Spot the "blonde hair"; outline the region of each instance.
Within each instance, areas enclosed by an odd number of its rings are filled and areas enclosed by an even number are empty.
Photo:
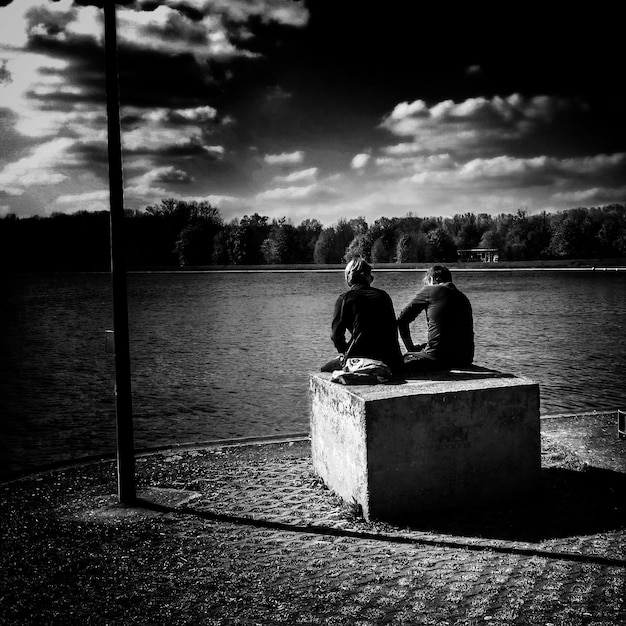
[[[355,257],[347,263],[344,274],[346,282],[348,286],[359,285],[368,285],[370,282],[372,268],[368,262],[361,257]]]

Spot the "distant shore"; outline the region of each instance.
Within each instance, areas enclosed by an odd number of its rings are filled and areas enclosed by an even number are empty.
[[[434,264],[442,264],[454,271],[554,270],[601,271],[626,271],[626,258],[612,258],[607,259],[536,260],[532,261],[505,261],[488,263],[480,262],[438,262],[394,263],[372,263],[373,269],[383,271],[424,271]],[[335,271],[344,270],[345,264],[268,264],[246,265],[215,265],[181,266],[172,265],[152,266],[128,266],[127,271],[131,273],[152,273],[239,272]],[[59,270],[43,267],[39,269],[20,270],[13,268],[9,270],[0,270],[0,274],[39,273],[109,273],[108,268],[94,268]]]
[[[506,261],[493,263],[473,262],[440,262],[452,270],[470,271],[497,270],[549,270],[614,271],[626,271],[626,257],[615,259],[584,259],[562,260]],[[130,272],[223,272],[228,271],[239,272],[262,271],[326,271],[343,270],[346,264],[293,264],[289,265],[273,264],[262,265],[215,265],[178,267],[174,266],[144,267],[129,267]],[[390,271],[425,270],[436,262],[422,262],[418,263],[372,263],[373,269]]]

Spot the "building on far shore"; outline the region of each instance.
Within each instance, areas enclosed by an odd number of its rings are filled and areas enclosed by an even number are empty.
[[[459,262],[474,262],[472,261],[490,263],[499,261],[498,248],[473,248],[471,249],[457,249],[457,254]]]

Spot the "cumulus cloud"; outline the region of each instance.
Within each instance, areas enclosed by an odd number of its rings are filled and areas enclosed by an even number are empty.
[[[507,156],[500,156],[490,159],[474,159],[462,165],[458,170],[458,175],[466,179],[502,178],[503,177],[509,178],[513,176],[525,176],[534,172],[544,171],[548,168],[553,170],[554,164],[551,160],[544,156],[535,157],[526,159],[514,158]]]
[[[364,168],[370,160],[371,156],[366,153],[362,153],[355,155],[351,161],[351,165],[352,169],[359,170]]]
[[[622,172],[626,165],[626,153],[605,154],[601,154],[583,157],[563,159],[563,167],[574,174],[581,175],[589,174],[594,175],[604,172]]]
[[[286,199],[290,200],[295,199],[300,199],[310,197],[315,190],[315,185],[309,185],[307,186],[293,186],[269,189],[258,194],[257,193],[257,198],[261,200],[282,200]]]
[[[314,167],[295,171],[283,176],[275,176],[273,180],[280,183],[287,183],[308,182],[316,180],[318,169],[319,168]]]
[[[149,127],[141,126],[123,133],[122,142],[124,150],[130,154],[146,154],[178,156],[190,155],[205,156],[215,159],[221,158],[225,152],[225,147],[218,145],[211,145],[206,143],[201,131],[181,133],[180,130],[156,125]]]
[[[60,0],[56,2],[43,4],[40,0],[18,0],[2,8],[3,18],[0,22],[0,40],[6,46],[13,48],[23,48],[31,38],[47,38],[53,40],[63,41],[73,37],[89,37],[95,40],[102,30],[101,21],[99,15],[100,11],[95,7],[75,7],[73,0]]]
[[[52,110],[45,111],[35,110],[23,114],[15,125],[15,129],[24,136],[43,140],[58,136],[75,137],[80,137],[83,142],[106,142],[106,118],[102,108],[77,107],[73,110],[68,112],[64,111]]]
[[[76,194],[67,194],[57,197],[55,201],[55,210],[71,213],[79,210],[92,211],[101,211],[110,209],[110,199],[109,190],[98,190]]]
[[[23,193],[24,189],[32,185],[55,185],[67,179],[67,175],[59,171],[59,166],[75,164],[75,160],[69,156],[69,150],[74,144],[73,140],[60,138],[40,145],[32,150],[29,155],[5,166],[0,172],[0,184],[6,192],[11,192],[16,195]]]
[[[620,153],[613,155],[598,155],[591,157],[569,158],[563,159],[544,155],[526,158],[517,158],[505,155],[489,158],[478,158],[456,165],[448,159],[424,159],[419,170],[409,178],[410,182],[419,185],[432,185],[444,187],[448,185],[482,185],[491,186],[496,185],[516,187],[568,184],[574,185],[583,180],[617,180],[626,163],[626,154]]]
[[[215,194],[208,194],[210,195],[194,196],[183,196],[183,200],[187,201],[208,202],[212,205],[218,207],[227,204],[239,203],[242,202],[242,199],[236,196],[229,195]]]
[[[166,183],[185,184],[191,183],[194,179],[188,173],[173,166],[165,166],[163,167],[157,167],[129,181],[130,186],[137,187],[150,187],[156,184]]]
[[[66,60],[46,57],[40,54],[20,53],[6,53],[3,66],[9,78],[0,83],[0,98],[3,106],[11,109],[15,116],[15,128],[21,134],[28,137],[49,137],[57,134],[63,126],[65,112],[58,110],[42,110],[39,101],[45,101],[46,95],[57,92],[67,94],[74,91],[74,86],[66,83],[60,78],[59,73],[67,69],[69,65]]]
[[[179,158],[195,156],[211,160],[221,160],[226,153],[225,146],[208,143],[208,139],[212,133],[212,129],[205,126],[213,123],[218,113],[215,108],[208,106],[197,107],[172,109],[159,107],[142,110],[135,107],[125,107],[124,111],[122,141],[125,153],[135,159],[140,156],[151,155],[155,157]]]
[[[381,151],[385,154],[395,156],[415,155],[423,151],[424,149],[423,145],[416,141],[405,142],[388,146],[384,146]]]
[[[121,41],[134,47],[158,50],[165,47],[171,52],[180,54],[189,53],[201,58],[231,58],[237,56],[255,56],[248,51],[238,49],[230,40],[228,32],[219,16],[208,15],[197,21],[180,12],[165,5],[161,5],[152,11],[136,11],[130,10],[120,11],[118,19],[119,23],[118,32]]]
[[[447,171],[458,168],[458,163],[447,153],[437,153],[439,154],[427,155],[420,154],[414,155],[410,154],[397,156],[387,156],[377,157],[375,162],[380,172],[389,176],[393,176],[400,175],[407,176],[414,172]]]
[[[280,24],[297,27],[303,26],[308,22],[309,14],[302,0],[199,0],[193,4],[198,11],[206,13],[219,13],[225,16],[228,20],[236,22],[247,22],[251,17],[259,18],[266,23],[274,21]],[[171,6],[179,6],[183,4],[182,0],[165,0]]]
[[[318,184],[313,184],[305,186],[292,186],[269,189],[259,193],[254,197],[260,201],[273,201],[298,202],[306,201],[314,203],[331,199],[337,196],[336,190],[327,187],[323,187]]]
[[[265,23],[276,23],[283,26],[304,27],[308,21],[309,15],[304,3],[291,0],[200,0],[193,2],[184,2],[177,0],[167,0],[155,8],[153,2],[139,2],[119,11],[118,18],[120,39],[128,45],[157,50],[165,47],[171,52],[182,54],[192,54],[200,59],[226,60],[236,57],[257,57],[259,53],[253,52],[245,47],[246,40],[253,39],[247,24],[253,19],[258,19]],[[135,10],[143,6],[147,7],[147,11]]]
[[[156,49],[167,48],[170,52],[194,54],[202,58],[231,58],[235,56],[257,56],[248,50],[239,47],[233,40],[245,41],[246,25],[253,17],[263,22],[301,28],[307,23],[309,15],[304,3],[291,0],[201,0],[192,2],[167,0],[154,7],[156,3],[139,1],[118,8],[118,36],[121,43],[137,48]],[[101,40],[103,28],[100,9],[95,6],[78,6],[70,0],[61,0],[44,6],[40,0],[19,0],[2,9],[6,17],[0,25],[0,40],[7,45],[22,47],[30,40],[48,41],[61,44],[88,39],[95,43]]]
[[[124,113],[130,118],[141,118],[154,123],[165,123],[173,125],[182,124],[204,124],[216,120],[217,116],[217,110],[211,106],[207,106],[183,108],[170,108],[160,107],[148,109],[133,107],[124,107]]]
[[[470,98],[458,103],[447,99],[429,107],[423,100],[399,103],[381,122],[381,127],[400,137],[412,139],[415,146],[420,146],[422,150],[432,152],[446,150],[459,153],[480,148],[484,150],[494,146],[516,142],[552,122],[561,113],[574,111],[579,113],[586,110],[586,104],[578,99],[539,95],[534,97],[524,97],[518,94],[513,94],[505,98],[498,96],[489,99],[482,97]]]
[[[596,205],[600,205],[608,203],[623,203],[626,196],[626,186],[614,187],[616,188],[606,187],[595,187],[556,193],[552,196],[554,200],[573,204]]]
[[[297,151],[289,153],[273,154],[268,154],[263,157],[264,162],[270,165],[297,165],[303,162],[305,155],[303,151]]]

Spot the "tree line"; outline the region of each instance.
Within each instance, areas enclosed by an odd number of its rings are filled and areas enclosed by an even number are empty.
[[[336,224],[325,226],[316,219],[306,219],[296,226],[286,218],[274,219],[256,214],[225,222],[217,208],[206,202],[191,202],[168,198],[141,211],[126,211],[125,230],[128,267],[152,267],[277,264],[339,264],[358,254],[375,263],[456,262],[458,249],[496,248],[501,261],[527,261],[561,259],[602,259],[626,257],[626,205],[615,204],[598,207],[580,207],[554,213],[543,212],[531,215],[523,208],[512,214],[491,215],[468,213],[447,217],[419,217],[411,213],[403,217],[381,217],[369,225],[363,217],[339,220]],[[109,265],[109,212],[82,212],[20,218],[10,214],[0,219],[0,249],[2,268],[22,271],[55,270],[107,271]]]

